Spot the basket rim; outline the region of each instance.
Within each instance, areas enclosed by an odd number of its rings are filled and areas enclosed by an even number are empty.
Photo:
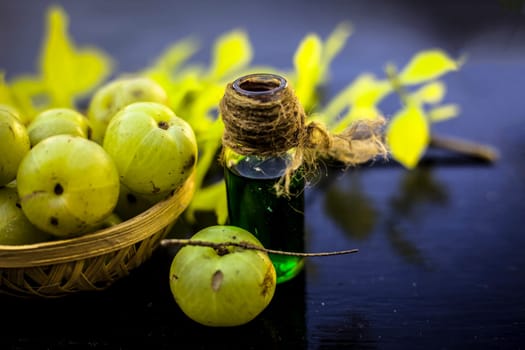
[[[52,241],[21,245],[0,245],[0,268],[19,268],[41,266],[68,262],[95,257],[118,250],[144,240],[168,225],[179,216],[188,206],[193,196],[195,184],[195,170],[185,182],[173,195],[161,201],[134,217],[113,226],[80,236]]]

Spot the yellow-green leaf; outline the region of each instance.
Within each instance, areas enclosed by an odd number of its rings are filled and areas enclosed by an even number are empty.
[[[421,108],[416,104],[412,103],[407,106],[398,112],[389,123],[386,134],[387,145],[392,156],[396,160],[406,167],[410,169],[414,168],[417,164],[425,151],[428,145],[430,137],[429,124]]]
[[[152,65],[147,70],[159,71],[171,75],[185,62],[192,56],[195,54],[199,47],[199,46],[196,40],[192,38],[186,38],[173,43],[161,54],[158,57]]]
[[[196,192],[186,213],[187,219],[191,222],[195,221],[194,213],[198,211],[212,211],[216,214],[218,224],[225,224],[228,216],[226,190],[224,181],[219,181]]]
[[[460,109],[458,105],[452,104],[446,104],[448,105],[443,105],[429,110],[427,113],[429,118],[431,122],[438,122],[450,119],[455,117],[459,115]]]
[[[297,72],[301,73],[304,72],[309,72],[314,70],[318,68],[321,61],[322,51],[323,44],[320,38],[317,34],[309,34],[303,38],[298,47],[294,55],[294,66]]]
[[[5,81],[5,72],[1,71],[0,72],[0,104],[5,104],[9,105],[14,106],[14,101],[12,98],[10,90],[6,82]]]
[[[199,149],[199,157],[196,170],[195,185],[196,188],[194,197],[187,210],[187,217],[190,221],[194,220],[194,212],[198,210],[212,210],[214,207],[219,219],[223,218],[225,214],[221,210],[219,206],[226,203],[226,194],[222,195],[222,190],[218,190],[207,186],[203,186],[204,179],[212,165],[216,160],[217,151],[221,145],[221,139],[224,129],[224,125],[221,118],[217,118],[208,128],[207,133],[198,135]],[[211,186],[222,186],[218,184]]]
[[[294,88],[299,101],[308,109],[313,105],[315,89],[321,79],[322,49],[323,45],[318,35],[314,34],[309,34],[302,40],[294,55],[294,64],[296,79]]]
[[[423,103],[434,104],[441,102],[445,95],[446,91],[446,87],[444,83],[440,81],[434,81],[424,85],[415,92],[411,94],[411,98]]]
[[[221,145],[221,139],[224,129],[224,125],[221,118],[217,118],[215,121],[211,122],[206,133],[197,134],[197,139],[199,147],[199,157],[196,170],[195,184],[198,193],[203,183],[204,179],[212,165],[216,160],[217,151]]]
[[[213,80],[218,80],[223,79],[228,76],[245,67],[251,61],[253,54],[251,44],[247,34],[241,30],[234,30],[219,37],[216,41],[213,48],[213,53],[209,76]]]
[[[374,75],[365,73],[359,76],[349,85],[328,103],[323,112],[324,117],[326,118],[325,123],[330,126],[331,132],[338,133],[342,131],[355,120],[365,118],[372,119],[381,114],[377,106],[382,99],[392,91],[391,85],[385,80],[377,80]],[[341,118],[341,115],[346,109],[346,113]]]
[[[161,85],[168,95],[170,107],[176,111],[180,111],[182,101],[189,91],[193,91],[198,90],[201,85],[201,79],[202,69],[193,67],[195,66],[188,67],[184,70],[179,68],[197,51],[198,47],[197,41],[191,38],[187,38],[176,42],[172,44],[156,59],[154,63],[138,74],[148,77]]]
[[[8,85],[5,81],[5,73],[2,71],[0,71],[0,108],[5,110],[6,109],[12,113],[25,125],[29,124],[30,120],[28,116],[20,110],[15,101]]]
[[[104,80],[109,74],[111,70],[111,59],[103,52],[96,48],[92,47],[90,48],[84,48],[76,52],[73,57],[74,63],[74,76],[75,81],[71,84],[72,88],[71,93],[76,95],[80,95],[88,93]]]
[[[24,125],[28,125],[30,121],[30,117],[23,112],[16,102],[10,88],[5,80],[5,72],[0,71],[0,105],[2,105],[2,108],[7,109],[16,114],[16,116]]]
[[[351,103],[358,105],[362,107],[373,107],[377,105],[387,94],[391,92],[391,85],[387,81],[383,80],[378,80],[372,75],[362,75],[354,82],[353,86],[351,100],[350,98]]]
[[[362,105],[357,104],[349,107],[349,111],[335,126],[330,129],[331,132],[335,134],[339,134],[349,127],[352,123],[358,120],[368,119],[373,120],[382,116],[382,112],[376,107],[372,105]]]
[[[321,66],[322,73],[320,74],[324,77],[328,73],[328,69],[334,58],[341,52],[345,45],[348,39],[352,32],[352,25],[348,22],[343,22],[336,26],[336,27],[332,33],[328,37],[324,43]]]
[[[188,121],[199,138],[201,134],[205,135],[210,134],[210,126],[217,116],[214,114],[224,93],[224,87],[220,84],[207,84],[199,93],[198,98],[195,99],[188,109],[188,116],[186,116],[186,120]]]
[[[418,52],[404,68],[399,75],[399,78],[402,84],[417,84],[437,78],[449,72],[458,70],[460,66],[460,60],[455,60],[448,56],[444,51],[437,49]]]
[[[59,6],[51,6],[47,13],[47,28],[46,35],[40,58],[40,67],[42,78],[45,83],[51,97],[54,106],[74,107],[74,97],[89,92],[106,78],[111,70],[111,59],[99,49],[89,48],[77,51],[68,33],[68,19],[66,14]]]
[[[204,85],[203,78],[203,68],[201,67],[192,65],[187,67],[175,77],[168,76],[165,74],[155,74],[154,70],[147,75],[161,85],[167,93],[169,97],[169,104],[171,108],[179,113],[187,112],[188,107],[192,105],[195,99],[199,97],[199,93],[203,90]],[[180,116],[188,120],[190,116],[185,113]]]
[[[294,75],[293,83],[296,94],[307,111],[310,112],[317,103],[317,99],[316,90],[320,84],[325,83],[328,77],[330,65],[335,57],[344,47],[348,38],[352,32],[352,28],[348,22],[344,22],[339,24],[323,43],[321,39],[317,34],[311,33],[305,36],[301,41],[294,55]]]
[[[31,121],[37,114],[45,109],[50,107],[51,103],[51,96],[49,96],[45,83],[41,81],[39,77],[24,75],[19,75],[10,83],[10,88],[13,99],[16,101],[16,105],[23,115]]]

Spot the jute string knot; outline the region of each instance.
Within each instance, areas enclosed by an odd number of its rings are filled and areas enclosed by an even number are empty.
[[[302,165],[306,177],[314,174],[319,160],[324,159],[335,160],[347,166],[351,166],[368,161],[380,155],[385,156],[387,152],[382,140],[384,120],[380,118],[372,120],[364,120],[353,123],[350,127],[340,134],[333,135],[319,122],[306,123],[306,115],[293,90],[282,76],[270,74],[253,74],[242,77],[227,85],[219,107],[225,128],[222,140],[223,145],[242,155],[281,156],[294,149],[293,157],[280,181],[276,185],[277,193],[287,195],[292,175]]]

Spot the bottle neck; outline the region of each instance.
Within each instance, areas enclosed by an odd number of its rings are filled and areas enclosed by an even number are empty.
[[[253,154],[249,155],[241,155],[230,148],[226,147],[223,154],[224,163],[227,169],[237,175],[249,178],[258,179],[277,179],[283,176],[291,163],[295,154],[295,149],[292,149],[281,155],[274,155],[270,156]]]

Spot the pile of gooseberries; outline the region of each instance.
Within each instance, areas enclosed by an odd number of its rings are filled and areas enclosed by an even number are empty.
[[[175,191],[185,182],[194,170],[197,154],[197,145],[193,131],[187,122],[180,118],[166,105],[167,97],[163,89],[152,80],[141,77],[115,79],[95,92],[85,113],[69,108],[48,108],[32,118],[22,115],[12,106],[0,105],[0,219],[0,244],[28,244],[53,239],[83,235],[106,226],[108,218],[117,216],[122,220],[126,220],[138,214]]]
[[[85,113],[72,108],[49,108],[32,118],[22,115],[12,106],[0,105],[0,245],[15,245],[30,244],[85,235],[135,216],[178,190],[195,170],[198,152],[194,133],[188,123],[179,117],[166,105],[167,95],[161,87],[146,77],[115,79],[96,91]],[[183,312],[194,321],[210,326],[235,326],[249,322],[265,309],[274,295],[276,280],[275,269],[266,252],[237,246],[224,246],[220,249],[188,245],[181,248],[175,256],[171,266],[169,282],[174,299]],[[214,243],[235,242],[261,247],[261,243],[249,232],[233,226],[211,226],[198,232],[191,239]]]

